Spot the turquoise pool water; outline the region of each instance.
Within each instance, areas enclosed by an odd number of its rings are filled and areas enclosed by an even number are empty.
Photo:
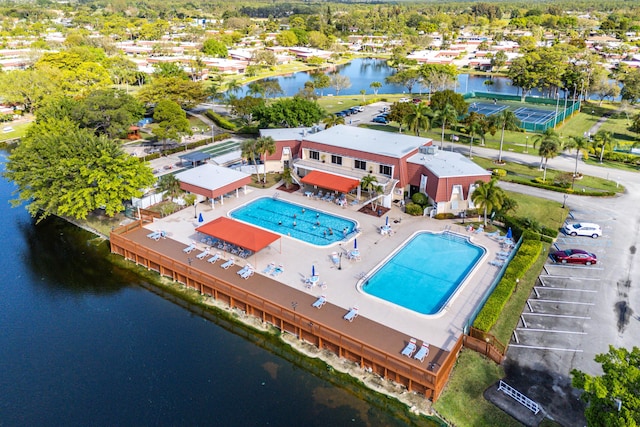
[[[351,236],[357,228],[357,222],[305,206],[278,199],[264,197],[255,200],[241,207],[230,212],[231,217],[269,230],[287,236],[318,246],[327,246]]]
[[[440,311],[472,270],[485,252],[485,249],[474,244],[464,237],[449,233],[436,234],[422,231],[406,243],[363,284],[362,289],[369,294],[422,314],[434,314]]]

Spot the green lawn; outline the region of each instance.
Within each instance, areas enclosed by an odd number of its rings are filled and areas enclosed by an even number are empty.
[[[4,123],[0,123],[0,129],[8,128],[12,128],[13,130],[9,132],[0,131],[0,142],[7,141],[12,139],[19,138],[23,137],[31,123],[18,123],[6,122]]]
[[[444,391],[441,396],[433,406],[436,411],[450,423],[457,426],[492,427],[496,426],[507,427],[521,425],[515,419],[484,399],[483,394],[484,390],[505,376],[501,366],[471,350],[463,349],[458,359],[456,366]]]

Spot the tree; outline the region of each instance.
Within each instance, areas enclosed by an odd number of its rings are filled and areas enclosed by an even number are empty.
[[[151,83],[141,88],[137,95],[139,100],[148,105],[156,104],[163,100],[171,100],[179,104],[182,109],[190,109],[207,99],[207,94],[201,82],[195,82],[189,79],[185,80],[179,77],[162,77],[154,78]]]
[[[243,158],[247,159],[248,164],[254,164],[257,178],[257,181],[260,181],[258,166],[256,159],[258,151],[258,147],[257,143],[255,139],[248,139],[243,142],[241,148],[241,154]]]
[[[348,76],[344,76],[339,74],[333,74],[330,78],[330,85],[334,88],[336,92],[336,96],[338,96],[341,90],[351,87],[351,82]]]
[[[226,58],[228,55],[228,51],[226,45],[222,42],[213,38],[209,38],[204,41],[202,46],[201,51],[205,54],[212,57]]]
[[[12,152],[6,167],[5,177],[14,182],[18,188],[18,198],[11,201],[14,206],[25,204],[28,212],[39,221],[51,215],[67,216],[78,219],[85,219],[89,213],[102,206],[108,216],[112,216],[124,210],[123,201],[135,197],[141,197],[143,189],[153,184],[155,179],[149,165],[124,152],[117,143],[104,136],[97,136],[90,130],[78,128],[73,122],[66,119],[61,121],[49,120],[32,125],[21,142]]]
[[[264,179],[263,183],[266,183],[266,158],[267,154],[272,155],[276,150],[276,144],[274,140],[270,135],[266,137],[260,137],[256,139],[256,152],[258,155],[263,157],[264,173]]]
[[[71,114],[75,121],[83,128],[89,128],[98,134],[105,134],[111,138],[115,138],[125,136],[130,126],[140,120],[144,115],[145,109],[134,97],[125,93],[125,91],[116,89],[105,89],[92,92],[85,98],[77,102],[72,110]]]
[[[181,191],[180,186],[180,181],[176,178],[174,174],[165,174],[160,177],[158,181],[158,189],[161,191],[166,191],[169,197],[174,197],[178,195]]]
[[[504,138],[504,134],[506,130],[514,131],[518,129],[520,125],[520,121],[515,114],[515,113],[509,110],[504,110],[498,114],[492,115],[489,120],[493,122],[493,123],[497,128],[501,129],[501,136],[499,148],[499,152],[498,163],[502,164],[502,155]]]
[[[264,79],[261,83],[264,90],[264,94],[267,98],[276,96],[284,93],[282,89],[278,80],[276,79]]]
[[[591,89],[592,93],[598,96],[599,100],[599,105],[602,105],[603,100],[608,97],[612,99],[616,98],[620,94],[621,90],[617,82],[612,82],[607,79],[603,79],[593,83]]]
[[[253,117],[260,122],[261,127],[266,128],[272,125],[280,127],[288,127],[311,126],[319,121],[326,116],[326,112],[314,101],[310,101],[300,97],[279,99],[271,104],[259,106],[253,109]]]
[[[253,120],[253,112],[256,108],[261,106],[265,106],[265,102],[264,98],[260,98],[256,97],[246,96],[246,97],[235,99],[230,100],[231,110],[232,113],[240,117],[244,120],[246,124],[250,124]]]
[[[570,149],[575,148],[576,150],[575,163],[575,167],[573,175],[574,180],[578,175],[578,161],[580,153],[588,148],[589,142],[587,138],[580,136],[571,136],[566,146]]]
[[[470,137],[470,141],[469,158],[472,159],[472,148],[473,144],[474,136],[482,134],[482,123],[484,115],[479,114],[475,112],[472,112],[465,117],[464,122],[466,130]]]
[[[403,86],[407,89],[408,93],[412,93],[413,87],[421,81],[422,77],[420,73],[417,69],[408,69],[404,70],[401,70],[390,76],[386,77],[385,82],[392,84],[398,84]]]
[[[487,226],[487,212],[498,211],[502,209],[502,205],[505,198],[505,193],[501,188],[497,186],[497,179],[491,179],[488,183],[480,180],[475,182],[477,186],[471,196],[473,203],[484,211],[484,225]]]
[[[378,90],[382,87],[382,83],[378,81],[374,81],[370,83],[370,88],[372,88],[374,92],[374,96],[377,96],[378,94]]]
[[[344,116],[340,116],[333,114],[329,114],[321,121],[325,124],[325,128],[327,129],[333,126],[341,124],[345,124],[345,121]]]
[[[429,130],[431,126],[431,118],[433,113],[429,107],[426,104],[421,103],[417,104],[414,104],[410,113],[404,117],[404,121],[407,125],[409,129],[415,132],[417,136],[420,136],[420,130],[423,129]]]
[[[431,97],[430,106],[434,111],[441,110],[448,104],[452,105],[455,109],[459,117],[467,114],[469,109],[468,103],[464,100],[464,96],[449,89],[445,89],[447,90],[438,91],[434,93]]]
[[[542,169],[544,164],[543,181],[546,181],[547,164],[549,159],[557,156],[560,151],[561,144],[558,135],[553,129],[549,128],[542,134],[534,136],[533,145],[535,149],[538,145],[539,154],[541,157],[540,169]]]
[[[634,70],[629,70],[622,80],[623,84],[621,95],[623,100],[628,100],[631,104],[635,104],[636,102],[640,101],[640,69],[632,69]]]
[[[508,59],[507,55],[504,51],[500,50],[491,58],[491,64],[492,70],[494,70],[499,71],[506,63]]]
[[[296,35],[296,33],[290,30],[285,30],[280,32],[276,35],[276,39],[277,43],[281,46],[286,47],[296,46],[298,43],[298,38]]]
[[[441,148],[443,148],[445,130],[447,123],[452,124],[457,123],[458,118],[458,114],[454,107],[450,103],[446,103],[442,109],[435,110],[434,115],[434,120],[439,120],[441,123]]]
[[[637,396],[640,388],[640,349],[634,346],[631,351],[624,348],[616,348],[610,345],[608,353],[598,354],[594,360],[602,366],[603,375],[593,376],[575,369],[571,371],[573,387],[584,390],[580,398],[586,403],[585,415],[588,426],[598,426],[617,427],[636,426],[640,424],[640,401]]]
[[[400,127],[399,128],[400,133],[402,131],[402,127],[405,123],[405,117],[410,114],[414,111],[414,105],[411,103],[404,103],[396,102],[391,105],[389,113],[387,117],[389,121],[393,121],[399,123]]]
[[[153,65],[154,71],[153,76],[157,77],[165,78],[174,77],[186,80],[190,79],[187,73],[179,64],[172,62],[160,62]]]
[[[600,149],[600,163],[604,162],[603,161],[603,155],[606,147],[608,146],[611,151],[612,149],[613,137],[611,132],[599,130],[596,134],[593,139],[594,139],[594,147]]]
[[[23,106],[26,112],[33,113],[43,102],[51,97],[61,94],[61,90],[51,78],[52,77],[41,69],[29,69],[25,70],[15,70],[4,72],[0,72],[0,97],[4,103]]]
[[[371,200],[371,204],[373,211],[377,208],[374,201],[379,192],[383,190],[382,186],[378,182],[377,177],[371,174],[366,174],[362,179],[360,184],[361,188],[368,192]]]
[[[321,72],[316,72],[311,74],[311,80],[313,83],[314,88],[320,90],[320,95],[323,96],[323,90],[331,86],[331,81],[329,77],[325,74]]]
[[[153,134],[163,141],[163,147],[168,139],[179,140],[182,134],[192,135],[189,121],[186,117],[186,113],[182,110],[178,104],[170,100],[161,100],[155,107],[153,116],[156,126],[153,130]]]

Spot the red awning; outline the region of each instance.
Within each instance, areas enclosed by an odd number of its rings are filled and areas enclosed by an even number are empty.
[[[347,193],[356,188],[361,183],[357,179],[353,179],[315,170],[312,171],[301,179],[302,183],[340,192]]]
[[[224,217],[220,217],[197,228],[197,231],[252,251],[257,252],[269,245],[280,238],[279,234],[272,233],[259,228]]]

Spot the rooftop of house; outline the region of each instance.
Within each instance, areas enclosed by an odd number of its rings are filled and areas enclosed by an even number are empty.
[[[427,152],[420,152],[408,158],[406,162],[423,165],[429,169],[433,174],[440,178],[471,176],[489,176],[492,174],[466,157],[456,152],[451,152],[439,150],[436,146],[428,147]]]
[[[228,168],[207,163],[205,164],[185,171],[180,173],[176,174],[176,179],[186,184],[189,184],[208,189],[216,189],[228,185],[246,177],[250,175],[230,168]]]

